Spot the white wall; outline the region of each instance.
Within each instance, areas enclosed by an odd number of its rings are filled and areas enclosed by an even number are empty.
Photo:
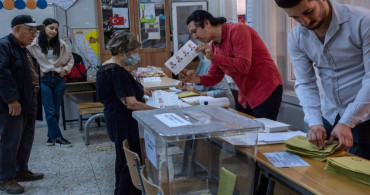
[[[58,7],[56,9],[56,17],[60,24],[60,34],[61,36],[65,36],[67,32],[66,29],[66,18],[67,20],[67,26],[70,28],[97,28],[97,20],[96,5],[96,1],[94,0],[79,0],[70,8],[66,11]]]
[[[1,26],[0,31],[0,38],[1,38],[11,33],[11,22],[14,17],[18,15],[22,15],[27,14],[25,15],[30,15],[34,18],[37,23],[42,23],[45,18],[55,18],[55,8],[53,5],[49,5],[47,8],[43,9],[35,8],[37,9],[31,9],[25,8],[21,10],[15,8],[11,10],[8,10],[4,8],[0,9]]]

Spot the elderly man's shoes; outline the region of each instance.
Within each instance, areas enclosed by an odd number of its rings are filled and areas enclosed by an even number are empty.
[[[39,180],[44,178],[44,174],[42,173],[34,173],[30,171],[28,171],[24,172],[16,173],[15,179],[19,182],[22,181],[30,181]]]
[[[14,194],[19,194],[24,192],[24,188],[14,179],[10,179],[12,180],[0,180],[0,190],[7,192],[5,193]]]

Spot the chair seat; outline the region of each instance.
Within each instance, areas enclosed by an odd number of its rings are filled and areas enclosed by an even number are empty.
[[[78,103],[77,106],[78,109],[91,108],[97,108],[104,107],[104,105],[102,103],[98,102],[89,102],[85,103]]]
[[[89,143],[89,126],[92,119],[97,119],[98,125],[100,128],[100,122],[99,118],[103,118],[105,116],[102,114],[104,111],[104,106],[102,103],[98,102],[89,102],[85,103],[81,103],[77,104],[77,107],[80,115],[79,118],[79,126],[80,132],[82,129],[82,116],[86,114],[93,114],[93,116],[90,116],[86,124],[84,129],[85,131],[85,144],[88,145]]]
[[[79,109],[79,111],[80,115],[91,114],[103,113],[104,111],[104,107],[97,107],[95,108],[85,108]]]

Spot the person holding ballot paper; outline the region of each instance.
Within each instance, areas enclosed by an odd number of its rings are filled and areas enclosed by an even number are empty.
[[[196,51],[204,54],[211,62],[210,68],[208,74],[201,76],[197,75],[194,70],[182,70],[179,74],[183,81],[205,86],[214,86],[223,79],[225,74],[231,77],[239,89],[238,101],[236,105],[237,110],[258,118],[268,118],[274,120],[277,118],[282,98],[282,80],[279,72],[264,43],[255,30],[245,24],[239,23],[230,23],[226,24],[226,19],[223,17],[216,18],[206,11],[202,10],[195,10],[187,19],[187,27],[193,38],[204,42],[196,47]]]
[[[193,84],[192,86],[189,86],[184,82],[183,81],[178,84],[178,88],[181,90],[185,91],[191,91],[202,96],[208,96],[217,98],[222,97],[226,97],[228,100],[231,108],[235,108],[235,101],[230,88],[226,80],[226,78],[223,78],[219,83],[212,87]],[[193,59],[192,63],[187,66],[188,69],[192,69],[195,70],[198,75],[203,75],[207,74],[210,66],[210,61],[206,60],[201,60],[197,55],[197,57]]]

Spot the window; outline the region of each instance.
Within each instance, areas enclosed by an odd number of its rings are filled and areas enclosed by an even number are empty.
[[[286,68],[287,73],[286,82],[287,85],[292,86],[294,85],[296,79],[294,73],[293,65],[290,59],[289,53],[287,48],[286,52],[287,64],[286,62],[287,70]],[[292,19],[286,16],[287,19],[286,28],[287,26],[286,30],[287,34],[286,32],[287,39],[289,33],[298,23]]]

